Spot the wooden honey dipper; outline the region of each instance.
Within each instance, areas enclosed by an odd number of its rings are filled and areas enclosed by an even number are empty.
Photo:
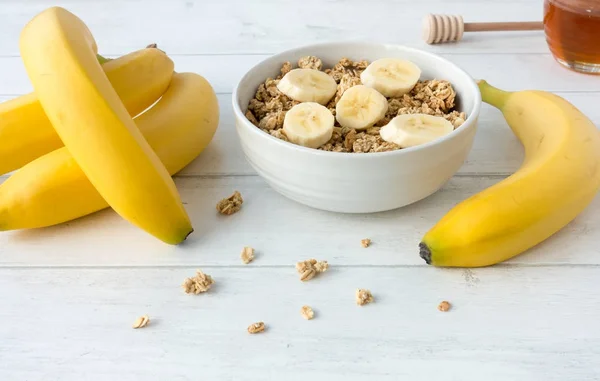
[[[435,44],[461,40],[464,32],[501,31],[520,31],[543,30],[543,22],[496,22],[474,23],[464,23],[462,16],[456,15],[439,15],[429,14],[423,18],[423,39],[429,44]]]

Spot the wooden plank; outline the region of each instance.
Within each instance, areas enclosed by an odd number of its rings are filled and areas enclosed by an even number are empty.
[[[427,46],[420,39],[421,17],[428,12],[462,14],[467,21],[523,21],[541,19],[541,0],[425,0],[349,0],[341,1],[245,0],[59,0],[51,4],[64,6],[81,16],[95,34],[102,53],[114,57],[156,42],[175,59],[177,71],[196,71],[206,76],[220,94],[222,123],[210,147],[175,179],[196,227],[196,233],[182,247],[167,246],[126,223],[110,210],[56,227],[31,231],[0,233],[0,343],[0,380],[195,380],[200,379],[237,380],[399,380],[600,380],[600,339],[598,299],[595,291],[600,267],[597,239],[600,229],[598,200],[562,232],[528,253],[494,268],[466,270],[429,268],[419,259],[416,246],[423,233],[457,202],[493,184],[516,169],[523,158],[520,146],[498,111],[484,105],[474,148],[459,174],[444,189],[428,199],[399,211],[360,216],[351,216],[315,211],[276,195],[245,162],[235,135],[229,93],[245,70],[274,52],[314,42],[338,40],[366,40],[404,44],[443,54],[473,75],[505,89],[535,88],[559,92],[600,125],[599,96],[594,81],[561,68],[549,56],[542,32],[469,34],[458,44]],[[27,21],[49,4],[44,0],[0,0],[0,101],[31,90],[18,55],[18,35]],[[218,282],[207,295],[185,295],[179,285],[200,267]],[[312,257],[330,261],[329,271],[307,283],[299,282],[294,262]],[[216,215],[215,203],[238,188],[246,199],[241,213],[227,217]],[[364,307],[354,305],[354,290],[359,287],[372,289],[377,302]],[[238,253],[247,245],[257,248],[257,260],[243,266]],[[255,336],[246,334],[246,326],[261,319],[267,323],[267,332]],[[303,303],[315,307],[317,319],[305,322],[298,313]],[[130,329],[134,320],[145,312],[151,316],[151,325],[141,330]],[[435,309],[443,298],[453,303],[453,310],[444,314]],[[358,241],[372,237],[373,246],[363,250]]]
[[[520,143],[511,131],[499,111],[489,106],[484,104],[481,112],[478,130],[472,150],[467,160],[458,173],[464,175],[507,175],[514,172],[521,165],[523,158],[523,151]],[[219,98],[221,118],[220,125],[212,142],[199,157],[178,174],[178,176],[209,176],[254,175],[255,171],[251,168],[245,159],[236,134],[230,94],[220,94]],[[600,93],[559,93],[590,117],[600,127],[600,109],[596,106],[600,100]],[[7,96],[0,96],[0,102],[11,98]]]
[[[493,55],[477,54],[441,54],[464,69],[475,78],[482,78],[494,85],[508,90],[535,89],[557,92],[594,92],[599,90],[595,81],[591,81],[589,77],[564,69],[555,62],[549,54],[508,55],[502,54]],[[249,69],[267,57],[266,55],[172,55],[176,70],[181,72],[190,71],[198,73],[206,77],[218,93],[227,94],[231,93],[239,80]],[[19,57],[1,57],[0,62],[0,95],[8,95],[23,94],[33,90]]]
[[[524,158],[522,146],[510,129],[500,111],[484,103],[478,125],[478,131],[470,154],[458,173],[462,175],[509,175],[519,168]],[[213,141],[204,153],[181,172],[179,176],[216,175],[248,175],[256,173],[246,161],[240,146],[235,128],[235,123],[229,95],[220,95],[221,113],[221,122],[217,133]],[[600,127],[600,109],[596,106],[600,100],[600,93],[558,93],[577,107]]]
[[[494,85],[507,90],[534,89],[558,92],[595,92],[599,90],[595,81],[591,81],[589,76],[583,75],[563,68],[548,54],[447,54],[440,54],[465,70],[474,78],[482,78]],[[241,77],[252,67],[267,57],[266,55],[213,55],[209,56],[173,56],[177,71],[193,71],[205,75],[219,93],[230,93]],[[355,59],[362,59],[357,51]]]
[[[496,52],[515,53],[548,52],[542,31],[466,34],[464,40],[456,44],[428,46],[421,39],[423,16],[429,13],[461,14],[468,21],[517,21],[542,20],[542,2],[532,0],[508,1],[431,0],[416,3],[410,0],[378,0],[369,2],[367,7],[362,0],[331,1],[309,0],[298,2],[293,0],[265,1],[227,0],[159,0],[99,1],[59,0],[51,4],[65,7],[83,19],[94,35],[102,52],[109,54],[122,54],[156,42],[171,53],[271,53],[312,41],[363,40],[405,44],[440,52]],[[0,55],[18,55],[18,38],[21,30],[31,18],[49,6],[46,0],[30,0],[26,1],[4,0],[0,5],[2,20],[0,27]]]
[[[336,265],[397,265],[426,266],[418,254],[418,244],[423,235],[440,218],[458,202],[497,182],[501,178],[469,177],[455,177],[441,191],[418,203],[395,211],[363,215],[348,215],[319,211],[293,202],[276,193],[258,177],[244,177],[202,178],[178,178],[176,182],[196,230],[183,245],[175,247],[164,244],[123,220],[110,210],[51,228],[0,233],[0,266],[149,266],[164,265],[173,266],[197,264],[216,266],[241,266],[240,251],[245,246],[255,247],[258,257],[253,266],[291,265],[307,257],[323,258]],[[552,238],[526,253],[512,259],[506,264],[600,264],[600,250],[596,239],[600,231],[600,199],[596,199],[584,213]],[[232,194],[234,190],[239,190],[245,201],[241,211],[231,216],[220,216],[214,208],[219,200]],[[359,243],[362,238],[372,238],[373,245],[365,250]]]
[[[9,380],[177,380],[217,379],[222,380],[362,380],[368,378],[380,380],[503,380],[594,380],[600,373],[600,311],[595,290],[600,272],[599,267],[543,267],[490,269],[471,271],[412,268],[349,268],[332,266],[327,273],[306,283],[299,282],[293,268],[257,268],[252,265],[242,268],[204,268],[216,281],[214,288],[202,295],[185,295],[179,286],[185,277],[194,275],[195,267],[168,269],[0,269],[0,302],[5,308],[0,309],[0,379]],[[372,290],[376,302],[359,308],[354,302],[354,292],[358,287]],[[246,327],[256,321],[265,321],[268,330],[258,335],[248,335]],[[300,317],[299,309],[304,304],[314,307],[316,318],[308,322]],[[147,313],[152,321],[147,327],[137,330],[130,328],[136,318]],[[449,300],[454,307],[446,314],[436,310],[440,300]]]

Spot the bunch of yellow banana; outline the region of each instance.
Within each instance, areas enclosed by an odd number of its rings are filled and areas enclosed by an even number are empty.
[[[113,60],[106,60],[99,56],[93,36],[81,20],[64,8],[54,7],[42,12],[26,25],[20,37],[20,51],[26,70],[34,88],[34,92],[0,105],[0,175],[16,170],[0,187],[0,230],[7,230],[44,227],[81,217],[110,206],[125,219],[168,244],[179,244],[194,230],[171,176],[181,170],[200,154],[212,140],[219,122],[218,102],[213,87],[201,76],[194,73],[176,73],[171,59],[159,49],[146,48]]]
[[[564,227],[589,205],[596,195],[600,187],[600,132],[590,120],[571,104],[559,96],[543,91],[528,91],[506,92],[493,87],[484,81],[478,81],[483,101],[499,109],[525,149],[525,159],[520,169],[502,181],[460,203],[448,213],[425,235],[420,244],[420,256],[429,264],[446,267],[475,267],[492,265],[510,259],[545,240]]]

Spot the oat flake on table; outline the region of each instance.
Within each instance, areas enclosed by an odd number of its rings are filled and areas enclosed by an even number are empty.
[[[258,322],[251,324],[247,329],[248,333],[252,334],[256,334],[264,331],[265,330],[265,326],[264,322]]]
[[[244,263],[247,264],[248,264],[253,261],[255,257],[254,253],[254,249],[250,247],[244,247],[242,250],[241,254],[241,258]]]
[[[232,195],[219,201],[216,206],[217,211],[222,214],[226,215],[230,215],[235,213],[239,211],[243,203],[243,199],[239,191],[235,191]]]
[[[310,320],[314,318],[314,313],[313,309],[309,306],[306,305],[301,308],[301,313],[302,317],[306,319],[306,320]]]
[[[361,306],[366,304],[371,303],[374,301],[373,295],[371,294],[370,290],[364,289],[358,289],[356,292],[356,303]]]
[[[311,279],[319,273],[327,271],[329,265],[327,261],[318,261],[315,259],[311,259],[304,261],[296,263],[296,269],[300,276],[300,281],[307,281]]]
[[[451,304],[447,301],[442,301],[438,306],[438,310],[443,312],[447,312],[451,307]]]
[[[182,285],[184,289],[185,293],[191,294],[189,293],[198,294],[203,293],[208,291],[214,283],[213,279],[209,274],[204,274],[201,270],[197,270],[195,276],[188,278],[187,277]]]
[[[148,315],[144,315],[140,317],[134,322],[134,323],[132,327],[135,329],[137,329],[145,327],[149,324],[150,320],[149,316]]]

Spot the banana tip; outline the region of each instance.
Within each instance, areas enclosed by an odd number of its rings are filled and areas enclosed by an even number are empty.
[[[187,239],[194,231],[193,227],[192,229],[187,232],[183,238],[179,237],[177,240],[169,241],[164,241],[172,245],[177,246],[184,245]]]
[[[427,245],[423,242],[422,242],[420,243],[419,244],[419,254],[422,259],[429,265],[431,264],[431,251]]]

